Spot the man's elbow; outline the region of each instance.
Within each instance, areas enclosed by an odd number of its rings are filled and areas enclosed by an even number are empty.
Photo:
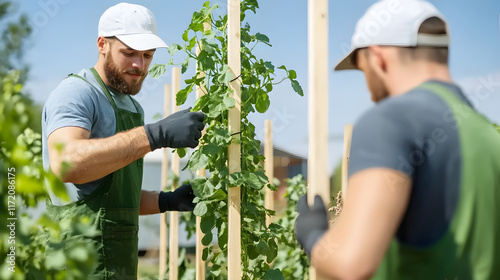
[[[317,271],[328,279],[349,280],[354,280],[369,279],[374,276],[377,270],[377,266],[370,264],[370,261],[363,260],[363,257],[358,258],[340,257],[336,260],[331,260],[332,265],[324,267],[329,271],[323,270]]]
[[[69,160],[55,160],[50,162],[50,167],[52,171],[62,182],[67,183],[81,184],[86,183],[82,178],[81,174],[83,173],[78,169],[78,164]]]

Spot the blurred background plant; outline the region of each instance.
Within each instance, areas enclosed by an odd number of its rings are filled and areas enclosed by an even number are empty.
[[[67,231],[78,231],[85,234],[88,228],[89,218],[82,216],[67,224],[57,224],[43,213],[49,190],[63,198],[68,198],[63,184],[55,175],[44,170],[41,157],[41,105],[35,103],[23,89],[23,84],[28,78],[29,66],[23,63],[22,56],[31,29],[24,15],[16,17],[13,1],[0,1],[0,17],[2,38],[0,45],[0,178],[1,185],[0,238],[0,279],[86,279],[88,274],[92,271],[96,256],[93,244],[77,239],[66,240],[62,238]],[[14,238],[8,238],[13,235],[7,224],[15,224]],[[15,261],[8,254],[12,255],[11,251],[15,252]]]

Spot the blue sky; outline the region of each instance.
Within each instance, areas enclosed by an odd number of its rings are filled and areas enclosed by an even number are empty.
[[[66,75],[94,65],[97,58],[96,42],[98,21],[102,13],[109,7],[122,1],[32,0],[16,2],[18,13],[25,13],[35,28],[24,59],[31,65],[31,74],[27,87],[35,100],[42,104],[51,92]],[[262,139],[265,118],[272,119],[275,127],[274,136],[275,145],[296,154],[306,157],[308,137],[307,128],[308,63],[307,50],[307,0],[259,0],[261,9],[247,17],[253,31],[265,34],[269,37],[273,46],[269,47],[263,45],[255,50],[257,55],[278,65],[284,64],[290,69],[295,69],[306,96],[301,97],[294,93],[288,83],[278,86],[271,95],[271,106],[268,112],[251,118],[257,127],[257,135]],[[500,38],[499,23],[500,1],[496,0],[430,0],[447,18],[451,33],[450,67],[453,78],[463,88],[478,110],[495,122],[500,123]],[[341,134],[346,123],[353,123],[361,114],[372,106],[362,73],[358,71],[331,72],[329,74],[329,146],[330,170],[340,161],[342,146]],[[331,69],[347,53],[356,22],[375,0],[336,0],[329,3],[329,53],[327,59]],[[189,23],[192,13],[201,7],[204,1],[196,0],[173,1],[159,0],[131,1],[146,6],[157,16],[159,34],[168,44],[180,42],[181,35]],[[156,79],[147,79],[137,99],[145,109],[145,122],[151,122],[155,114],[162,112],[163,96],[163,84],[170,83],[171,72],[168,68],[166,75]],[[171,58],[166,50],[158,50],[152,63],[165,63]],[[221,13],[226,13],[227,1],[210,1],[219,4]],[[189,78],[190,71],[181,78]],[[190,98],[186,104],[192,104],[194,100]]]

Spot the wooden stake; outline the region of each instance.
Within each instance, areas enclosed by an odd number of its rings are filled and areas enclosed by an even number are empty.
[[[167,230],[166,213],[160,213],[160,237],[159,260],[159,280],[163,280],[166,273],[167,255]],[[167,186],[168,172],[168,150],[166,147],[163,151],[161,178],[161,183],[160,190]],[[171,88],[169,84],[166,84],[164,88],[164,117],[168,116],[170,112],[170,108]]]
[[[242,275],[241,264],[241,193],[240,186],[231,186],[228,191],[228,279],[234,280],[241,279]],[[235,78],[239,77],[241,73],[240,48],[240,0],[228,0],[228,29],[227,33],[228,39],[228,65]],[[231,95],[235,101],[235,106],[229,110],[228,122],[230,131],[236,139],[240,140],[241,114],[241,83],[239,78],[230,82],[230,89],[233,91]],[[241,172],[241,144],[232,142],[228,149],[228,168],[230,173]]]
[[[309,204],[312,204],[315,195],[320,195],[325,203],[329,205],[330,199],[330,193],[328,165],[328,77],[329,70],[328,65],[328,0],[308,0],[308,33],[309,63],[308,67],[309,75],[308,79],[309,81],[308,93],[309,97],[309,126],[308,167],[308,198]],[[314,269],[310,269],[310,279],[313,280],[317,279]]]
[[[205,263],[202,258],[204,246],[201,241],[202,239],[203,233],[200,226],[201,222],[201,217],[196,216],[196,265],[195,263],[196,268],[196,280],[205,280],[206,276],[205,267]],[[205,87],[196,87],[196,98],[198,99],[205,94]],[[201,169],[197,171],[197,177],[206,177],[206,169]],[[210,23],[204,23],[204,30],[210,30],[211,27]],[[202,47],[200,41],[200,45],[197,49],[197,54],[201,53],[200,52]],[[205,77],[205,72],[200,72],[199,78]],[[202,131],[202,137],[204,136],[205,130]]]
[[[344,128],[344,138],[343,149],[342,170],[342,178],[341,176],[342,182],[341,181],[342,189],[342,200],[345,201],[347,193],[348,181],[348,173],[349,163],[350,153],[352,134],[353,129],[352,124],[346,124]]]
[[[266,175],[269,180],[269,184],[272,184],[274,176],[274,166],[273,145],[272,124],[272,120],[265,120],[265,142],[264,147],[265,165],[265,169]],[[265,208],[272,210],[274,210],[274,192],[270,189],[266,187],[265,202]],[[271,217],[267,215],[266,220],[267,227],[272,221]]]
[[[169,279],[178,279],[178,254],[179,250],[178,243],[179,219],[178,212],[174,211],[170,211],[170,224],[169,247]],[[172,97],[172,113],[178,112],[179,108],[176,104],[175,98],[180,89],[180,68],[174,67],[172,70],[172,88],[173,92]],[[180,177],[179,157],[177,153],[173,153],[172,156],[172,170],[173,176]],[[173,180],[172,187],[173,192],[178,186],[178,180]]]

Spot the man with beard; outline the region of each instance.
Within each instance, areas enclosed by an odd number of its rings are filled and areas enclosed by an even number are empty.
[[[138,236],[138,216],[169,211],[192,211],[194,195],[190,185],[185,185],[172,192],[156,192],[141,191],[143,158],[149,152],[162,147],[196,147],[204,125],[204,114],[199,112],[181,111],[155,123],[143,125],[143,108],[131,97],[139,92],[156,49],[168,47],[157,35],[155,18],[151,11],[140,5],[121,3],[105,11],[99,20],[97,46],[99,56],[94,68],[81,70],[77,75],[72,74],[61,82],[51,94],[44,106],[42,119],[43,135],[43,153],[44,167],[49,168],[64,181],[71,201],[65,203],[53,194],[47,206],[48,213],[57,221],[69,223],[77,217],[90,216],[90,225],[96,229],[93,236],[83,236],[73,229],[63,233],[64,238],[86,238],[93,241],[98,249],[98,259],[92,279],[133,279],[137,278]]]
[[[352,51],[336,66],[336,70],[358,69],[364,72],[369,91],[376,106],[361,116],[354,127],[349,166],[349,185],[342,211],[333,225],[329,227],[326,208],[321,198],[316,195],[313,207],[309,207],[304,196],[298,202],[299,215],[296,222],[296,236],[308,255],[318,274],[326,276],[330,279],[387,279],[500,279],[500,218],[500,137],[490,122],[476,111],[461,90],[452,80],[448,66],[449,34],[447,24],[438,10],[428,2],[417,0],[384,0],[373,4],[358,22],[352,40]]]

